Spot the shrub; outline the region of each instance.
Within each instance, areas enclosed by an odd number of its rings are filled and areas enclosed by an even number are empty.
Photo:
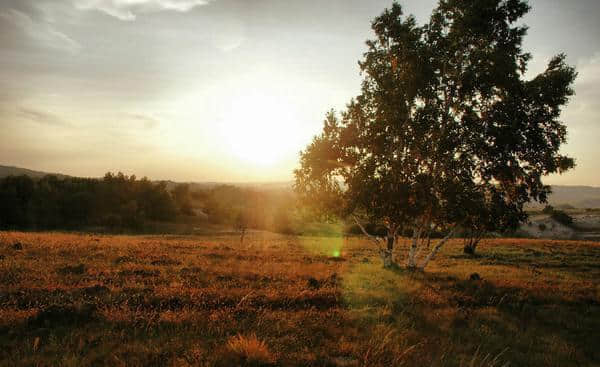
[[[270,365],[274,363],[275,359],[269,350],[265,342],[258,339],[256,335],[252,334],[248,336],[244,336],[239,334],[229,339],[227,346],[227,348],[234,358],[238,359],[240,363],[245,363],[249,365],[258,366]]]
[[[573,225],[573,219],[570,215],[563,211],[558,210],[554,210],[552,214],[551,213],[551,218],[564,225],[569,226]]]
[[[553,206],[549,205],[546,205],[542,211],[542,213],[547,214],[551,214],[555,211],[554,210]]]

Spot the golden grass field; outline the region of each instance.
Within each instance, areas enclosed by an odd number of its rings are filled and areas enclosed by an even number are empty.
[[[256,232],[247,235],[243,245],[235,235],[209,236],[120,236],[83,234],[0,232],[0,366],[458,366],[600,366],[600,243],[517,239],[487,239],[478,247],[479,257],[462,257],[462,240],[451,242],[423,273],[410,273],[403,270],[383,270],[375,248],[363,238],[296,237]],[[396,251],[400,260],[408,240]],[[471,273],[479,273],[481,280],[470,280]]]

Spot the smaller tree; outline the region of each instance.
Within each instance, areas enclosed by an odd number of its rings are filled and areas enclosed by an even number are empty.
[[[477,247],[484,236],[491,232],[502,232],[514,230],[518,227],[521,222],[526,219],[526,213],[516,205],[507,203],[497,191],[493,190],[477,197],[470,201],[472,207],[468,208],[463,225],[464,229],[463,237],[464,241],[463,253],[470,255],[474,255]]]
[[[246,210],[242,210],[238,212],[238,213],[235,220],[235,227],[236,231],[240,234],[240,243],[243,243],[250,220],[249,216],[249,212]]]

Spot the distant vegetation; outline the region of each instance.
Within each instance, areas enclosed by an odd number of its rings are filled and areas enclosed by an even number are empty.
[[[133,175],[107,173],[102,179],[82,178],[48,175],[41,178],[35,178],[25,175],[0,178],[0,228],[9,229],[95,229],[113,231],[148,231],[152,228],[151,223],[157,222],[199,225],[207,224],[258,229],[268,229],[285,233],[295,233],[294,204],[293,195],[290,191],[276,190],[262,190],[224,185],[192,190],[190,184],[177,184],[171,187],[164,182],[153,182],[146,178],[138,179]]]
[[[61,178],[51,175],[36,179],[26,176],[9,176],[0,180],[0,226],[6,228],[45,229],[68,228],[79,228],[87,226],[105,226],[111,228],[141,228],[145,221],[152,220],[162,221],[174,218],[178,211],[177,203],[167,190],[165,184],[154,183],[145,178],[140,180],[133,176],[107,173],[103,179],[98,179],[67,177]]]

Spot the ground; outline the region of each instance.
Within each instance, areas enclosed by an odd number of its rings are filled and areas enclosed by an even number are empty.
[[[375,248],[363,238],[299,237],[251,232],[241,244],[238,236],[116,236],[81,234],[0,232],[0,366],[242,366],[600,366],[600,242],[511,239],[485,239],[478,248],[479,257],[463,256],[461,239],[449,243],[424,273],[401,270],[383,270]],[[408,243],[406,239],[396,252],[400,261]]]

